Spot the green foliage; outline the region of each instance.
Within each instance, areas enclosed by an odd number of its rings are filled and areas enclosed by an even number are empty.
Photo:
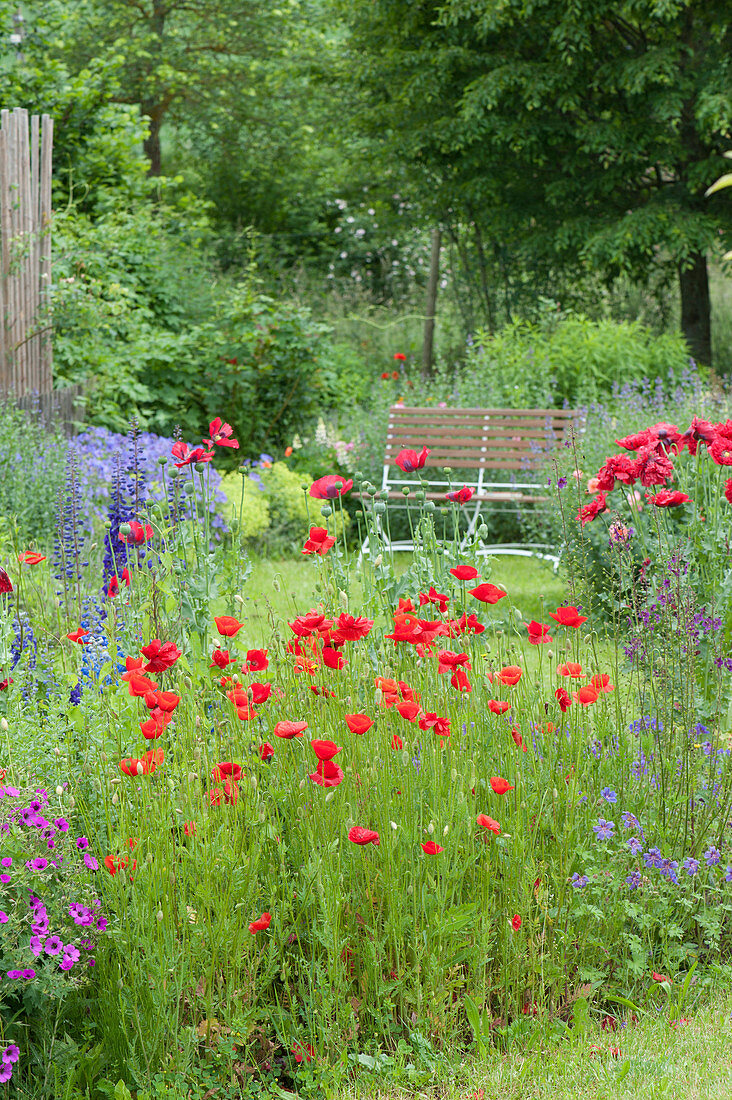
[[[44,543],[53,529],[57,495],[63,482],[66,447],[63,435],[59,428],[45,425],[34,417],[10,404],[0,404],[0,525],[12,521],[17,528],[17,536],[23,540],[39,540]]]

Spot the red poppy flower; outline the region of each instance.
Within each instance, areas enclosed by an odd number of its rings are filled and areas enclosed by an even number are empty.
[[[221,417],[216,417],[209,425],[210,438],[202,440],[210,448],[215,444],[219,446],[236,449],[240,448],[237,440],[231,438],[234,429],[227,423],[223,423]]]
[[[438,854],[444,850],[444,848],[433,841],[429,841],[421,844],[423,851],[428,855],[434,855]]]
[[[724,495],[728,502],[732,504],[732,478],[726,481],[724,491]]]
[[[176,694],[172,692],[167,692],[158,689],[145,695],[145,702],[150,710],[157,708],[165,712],[171,712],[177,707],[180,702],[180,697]]]
[[[498,701],[492,699],[488,701],[488,707],[491,712],[496,714],[500,714],[504,713],[510,709],[510,702],[506,701]]]
[[[386,372],[382,372],[381,377],[382,380],[387,380],[391,377],[389,371],[384,371]]]
[[[243,626],[244,624],[239,622],[236,618],[229,616],[221,616],[214,619],[217,630],[222,637],[234,637]]]
[[[363,714],[357,714],[349,714],[345,715],[345,721],[350,731],[358,735],[364,735],[373,724],[373,720]]]
[[[184,836],[195,836],[197,832],[197,827],[195,821],[188,821],[184,823]]]
[[[609,674],[596,674],[591,677],[590,685],[595,688],[601,693],[609,693],[615,690],[614,686],[610,682],[610,678]]]
[[[574,700],[582,705],[588,706],[597,701],[600,693],[596,687],[588,685],[584,685],[579,691],[572,693]]]
[[[30,551],[26,551],[20,554],[18,559],[21,564],[34,565],[46,560],[46,557],[37,552]]]
[[[89,631],[83,628],[79,627],[75,632],[66,635],[68,639],[78,644],[83,644],[84,638],[89,635]]]
[[[309,685],[309,689],[313,694],[328,698],[335,698],[335,693],[332,691],[324,687],[320,687],[313,685]]]
[[[556,612],[549,612],[549,616],[563,626],[577,628],[587,621],[587,617],[581,616],[575,606],[558,607]]]
[[[152,740],[157,739],[161,736],[163,731],[172,720],[172,715],[157,708],[146,721],[140,723],[140,728],[145,739]]]
[[[664,489],[660,489],[654,494],[646,494],[646,500],[651,504],[657,507],[676,507],[692,500],[689,496],[683,492]]]
[[[107,598],[115,598],[119,595],[120,587],[120,582],[124,582],[128,588],[130,585],[129,569],[126,566],[118,578],[115,574],[110,578],[107,591]]]
[[[550,626],[533,620],[529,623],[525,624],[528,631],[528,640],[531,645],[536,645],[551,643],[553,638],[549,635]]]
[[[521,678],[522,674],[522,669],[518,666],[510,665],[503,668],[494,675],[502,684],[509,686],[515,686]]]
[[[396,733],[392,736],[391,745],[392,749],[397,750],[401,750],[403,747],[403,742],[401,737]]]
[[[147,662],[144,666],[145,672],[154,673],[164,671],[170,668],[181,656],[181,652],[173,642],[164,642],[156,639],[140,649]]]
[[[310,1044],[303,1045],[295,1042],[292,1049],[295,1059],[298,1064],[302,1063],[304,1058],[306,1062],[310,1062],[315,1056],[315,1051],[312,1045]]]
[[[297,636],[301,638],[310,636],[322,626],[326,621],[324,614],[314,611],[310,611],[306,615],[300,616],[293,622],[289,624],[290,627]],[[332,625],[331,621],[328,625]]]
[[[441,613],[445,613],[450,598],[445,594],[439,593],[435,590],[434,586],[430,586],[428,593],[419,593],[419,605],[424,606],[428,604],[433,604],[437,605]]]
[[[394,353],[393,358],[395,360],[404,362],[407,360],[407,356],[403,353]]]
[[[271,921],[271,915],[269,912],[265,912],[256,920],[249,924],[249,930],[252,935],[256,935],[257,932],[266,930],[269,928]]]
[[[438,654],[438,673],[452,672],[461,667],[471,671],[472,667],[469,661],[469,655],[465,653],[458,653],[448,650],[441,650]]]
[[[345,658],[339,650],[327,646],[322,649],[322,659],[325,666],[333,670],[342,670],[347,663]]]
[[[131,776],[140,776],[148,774],[153,774],[157,766],[164,762],[164,754],[162,749],[147,751],[142,758],[126,758],[120,761],[119,767],[124,774]]]
[[[522,735],[517,727],[513,727],[511,731],[512,738],[514,742],[518,747],[522,748],[523,752],[526,753],[527,749],[524,743]]]
[[[126,674],[123,674],[123,679],[127,680],[129,694],[133,697],[143,697],[156,691],[158,686],[152,681],[145,677],[139,671],[133,670]]]
[[[480,601],[493,605],[506,596],[506,592],[489,583],[484,583],[469,591],[472,596]]]
[[[464,485],[461,489],[447,492],[445,497],[452,502],[457,503],[461,506],[470,501],[474,494],[474,490]]]
[[[668,982],[669,984],[673,984],[670,978],[662,974],[656,972],[652,972],[652,979],[659,983],[664,982]]]
[[[514,931],[518,931],[522,925],[522,918],[516,913],[511,919],[511,924]]]
[[[306,555],[315,554],[323,557],[332,548],[335,543],[335,538],[329,535],[326,528],[314,526],[310,528],[309,536],[303,546],[302,553]]]
[[[451,675],[451,683],[452,687],[461,692],[469,693],[472,691],[472,687],[466,673],[463,669],[458,669]]]
[[[459,580],[464,581],[468,581],[473,580],[480,576],[479,572],[475,567],[468,565],[460,565],[450,569],[449,572]]]
[[[224,788],[217,787],[209,790],[209,801],[211,806],[221,806],[222,802],[227,804],[234,805],[237,803],[239,795],[239,788],[237,783],[231,780],[227,779],[224,784]]]
[[[510,791],[515,789],[514,786],[510,785],[507,780],[501,777],[495,776],[490,778],[490,784],[494,792],[498,795],[502,795]]]
[[[13,587],[7,572],[0,566],[0,594],[9,593],[13,591]]]
[[[316,739],[311,742],[311,747],[320,761],[330,760],[336,755],[342,751],[342,747],[337,746],[332,740],[328,740]]]
[[[339,644],[348,641],[355,641],[365,638],[370,632],[374,625],[374,621],[362,616],[355,617],[344,612],[334,621],[331,636],[332,642]]]
[[[555,691],[555,696],[563,713],[571,706],[572,702],[571,698],[567,691],[563,688],[560,688]]]
[[[415,470],[424,468],[427,457],[431,452],[427,447],[423,447],[419,453],[415,450],[407,449],[401,450],[394,460],[396,465],[404,472],[414,472]]]
[[[129,861],[125,856],[119,856],[107,855],[104,859],[105,866],[111,875],[115,875],[119,871],[124,869],[128,865]],[[136,860],[134,860],[132,866],[133,871],[136,867]]]
[[[600,514],[608,510],[606,495],[602,492],[598,492],[592,501],[580,509],[576,518],[583,528],[587,523],[591,522]]]
[[[573,678],[581,678],[585,675],[580,664],[571,662],[567,662],[557,667],[557,674],[563,676]]]
[[[412,701],[403,701],[396,704],[396,709],[402,717],[411,722],[415,721],[421,712],[421,708],[419,704]]]
[[[487,815],[481,813],[477,817],[477,824],[483,828],[497,835],[501,832],[501,827],[499,823]]]
[[[226,778],[236,783],[241,779],[243,772],[241,765],[231,762],[223,762],[215,765],[212,769],[211,774],[214,781],[220,782]]]
[[[432,728],[437,736],[442,737],[450,737],[450,727],[451,723],[449,719],[439,716],[434,712],[429,712],[424,714],[418,723],[420,729],[425,730]]]
[[[130,531],[127,535],[120,532],[119,537],[120,541],[128,544],[137,545],[141,545],[153,538],[153,530],[150,524],[142,524],[136,520],[130,520],[128,524]]]
[[[295,722],[285,720],[277,722],[274,728],[274,734],[279,737],[285,739],[291,739],[302,736],[304,730],[308,728],[308,723],[305,721],[299,721]]]
[[[273,746],[269,742],[265,742],[259,745],[259,754],[262,761],[265,762],[272,758],[275,751]]]
[[[309,488],[309,495],[314,498],[319,499],[333,499],[344,495],[352,489],[353,483],[352,479],[346,479],[340,475],[327,475],[314,481]]]
[[[212,654],[212,663],[209,668],[216,668],[225,669],[228,665],[234,661],[227,650],[223,650],[216,648]]]
[[[344,771],[332,760],[328,759],[319,761],[315,773],[309,775],[309,778],[315,783],[325,788],[337,787],[344,780]]]
[[[379,847],[380,841],[378,832],[359,826],[353,826],[348,833],[348,839],[354,843],[359,845],[372,844]]]
[[[247,651],[246,660],[242,671],[253,672],[265,671],[269,667],[268,653],[268,649],[255,649]]]
[[[197,463],[208,463],[214,458],[213,451],[208,450],[203,446],[197,446],[193,448],[189,448],[184,442],[178,440],[171,449],[172,456],[180,460],[173,464],[178,468]]]
[[[260,705],[267,701],[272,696],[272,683],[268,682],[264,683],[252,682],[247,689],[247,694],[249,695],[254,706]]]

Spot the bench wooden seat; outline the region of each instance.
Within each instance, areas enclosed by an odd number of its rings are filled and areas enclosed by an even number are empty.
[[[547,504],[550,498],[542,493],[536,477],[546,466],[548,453],[582,430],[581,414],[574,409],[455,408],[415,407],[395,405],[390,410],[387,431],[381,491],[388,499],[407,501],[403,489],[415,490],[420,487],[419,471],[405,474],[396,464],[396,457],[404,448],[420,452],[424,446],[431,450],[425,461],[425,470],[441,470],[444,475],[437,480],[428,474],[430,489],[425,495],[428,501],[446,501],[446,493],[466,485],[473,490],[473,497],[463,507],[469,519],[462,545],[472,540],[483,504],[509,505],[512,511],[523,505]],[[557,549],[512,543],[481,546],[480,554],[535,554],[558,561]],[[412,550],[412,541],[389,541],[380,523],[379,528],[388,550]],[[368,553],[367,538],[361,552]]]

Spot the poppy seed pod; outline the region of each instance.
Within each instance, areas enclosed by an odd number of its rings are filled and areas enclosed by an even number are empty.
[[[376,501],[374,505],[374,511],[377,515],[381,515],[385,513],[386,509],[386,504],[380,501]]]
[[[324,504],[321,508],[321,515],[327,518],[332,514],[332,509],[330,505]]]

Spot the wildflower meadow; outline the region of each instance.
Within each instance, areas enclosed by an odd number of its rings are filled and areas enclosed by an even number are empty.
[[[732,704],[727,516],[732,494],[732,422],[694,418],[688,427],[659,422],[622,438],[597,472],[579,471],[576,442],[547,460],[553,514],[563,516],[562,601],[534,596],[535,616],[525,617],[507,585],[493,584],[483,525],[461,550],[460,517],[472,490],[455,485],[442,506],[427,498],[426,449],[402,452],[396,461],[415,481],[397,505],[408,510],[416,549],[401,565],[382,549],[394,505],[362,475],[326,474],[302,486],[311,521],[300,554],[313,574],[317,601],[283,616],[272,603],[264,637],[252,637],[245,606],[250,565],[237,540],[238,508],[225,533],[211,521],[218,466],[239,449],[233,428],[217,417],[200,445],[174,441],[150,452],[135,426],[107,466],[107,511],[102,521],[82,502],[81,456],[85,439],[69,445],[53,541],[22,544],[8,519],[0,574],[2,778],[0,1014],[3,1082],[27,1096],[188,1097],[335,1094],[353,1078],[394,1074],[410,1088],[428,1084],[441,1064],[533,1040],[564,1042],[589,1019],[618,1034],[649,1013],[677,1027],[692,1000],[729,982],[732,941]],[[607,557],[601,573],[582,564],[593,552],[592,537]],[[361,558],[348,537],[353,528],[371,549]],[[242,497],[253,466],[241,465]]]

